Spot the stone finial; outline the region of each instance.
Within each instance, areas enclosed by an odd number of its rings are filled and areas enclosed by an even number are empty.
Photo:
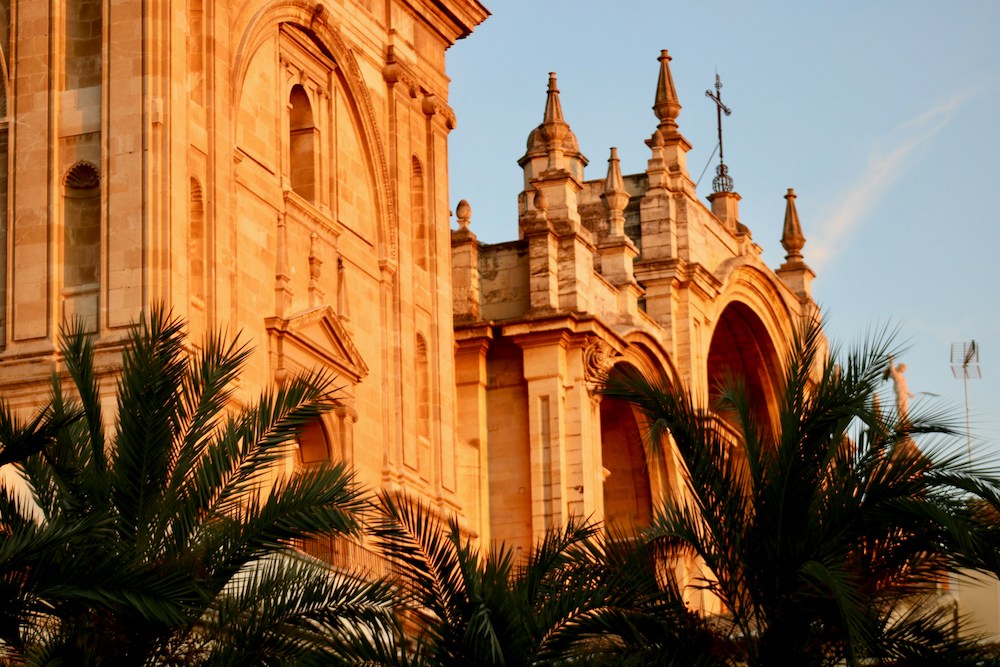
[[[608,170],[605,184],[604,193],[617,192],[624,192],[624,183],[620,167],[620,161],[618,156],[616,147],[610,147],[610,156],[608,160]]]
[[[608,162],[608,170],[604,188],[600,196],[607,213],[609,236],[615,237],[624,236],[624,212],[629,200],[629,194],[626,192],[616,147],[611,147]]]
[[[678,126],[676,120],[682,107],[679,102],[669,65],[671,58],[666,49],[663,49],[659,57],[660,67],[655,96],[654,104],[652,108],[659,121],[658,128],[668,137],[676,134]]]
[[[318,247],[319,235],[315,232],[310,233],[310,250],[308,258],[309,268],[309,275],[308,290],[310,307],[313,307],[323,302],[325,298],[325,291],[320,287],[321,270],[323,262],[318,253]]]
[[[317,281],[321,276],[322,259],[319,256],[317,250],[319,235],[315,232],[310,233],[310,250],[308,258],[310,269],[310,278]]]
[[[459,229],[463,231],[468,231],[471,220],[471,207],[467,200],[463,199],[457,205],[456,213]]]
[[[338,256],[337,263],[337,305],[338,315],[342,321],[350,321],[350,311],[349,296],[350,292],[348,284],[348,276],[345,264],[342,258]]]
[[[562,153],[562,143],[569,131],[569,126],[564,119],[560,101],[555,72],[550,72],[543,121],[539,128],[541,137],[546,143],[550,153],[555,152]]]
[[[811,298],[811,281],[816,275],[803,260],[801,251],[806,241],[799,220],[795,204],[796,195],[790,187],[785,197],[787,204],[781,242],[787,253],[785,262],[776,270],[779,276],[801,300],[805,301]]]
[[[785,196],[786,202],[786,208],[781,243],[787,253],[785,262],[790,265],[803,263],[803,257],[801,251],[806,241],[800,223],[795,204],[796,196],[793,189],[789,188]]]
[[[580,151],[578,140],[563,116],[555,72],[550,72],[543,121],[528,134],[526,152],[518,161],[518,165],[525,169],[525,183],[541,176],[546,172],[567,172],[579,180],[583,179],[583,169],[589,161]]]
[[[564,122],[564,119],[559,96],[559,91],[557,85],[556,73],[550,71],[547,92],[547,97],[543,119],[543,123]]]

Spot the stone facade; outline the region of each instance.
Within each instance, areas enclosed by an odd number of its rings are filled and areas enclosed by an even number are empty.
[[[162,301],[188,319],[193,338],[222,327],[256,347],[237,394],[251,397],[299,370],[321,366],[339,374],[342,406],[301,433],[298,466],[327,457],[348,461],[369,488],[415,493],[442,514],[456,514],[468,534],[526,549],[544,528],[579,513],[626,527],[648,521],[654,503],[679,488],[677,467],[669,455],[648,461],[640,441],[641,424],[629,408],[594,393],[601,373],[635,372],[692,387],[704,398],[728,371],[744,373],[762,401],[770,405],[792,330],[802,318],[815,317],[793,193],[789,192],[784,239],[789,260],[775,272],[765,266],[738,209],[739,194],[721,191],[702,203],[686,168],[687,143],[676,124],[680,109],[665,52],[660,57],[648,167],[642,174],[622,176],[613,148],[605,178],[585,180],[587,161],[563,115],[554,74],[550,80],[542,122],[528,137],[517,241],[481,246],[471,230],[469,204],[457,205],[458,230],[449,233],[447,138],[456,121],[448,103],[445,50],[488,16],[479,0],[181,0],[68,0],[64,3],[0,0],[0,42],[4,80],[0,143],[3,192],[0,393],[14,407],[28,408],[46,400],[61,322],[78,318],[95,334],[106,400],[111,402],[122,335],[141,312]]]
[[[446,140],[456,120],[449,106],[444,51],[489,15],[479,0],[179,0],[69,0],[59,3],[1,0],[0,25],[4,82],[0,141],[5,200],[3,225],[0,386],[4,400],[18,408],[35,405],[47,398],[60,323],[80,317],[95,335],[103,371],[102,388],[110,402],[122,335],[140,312],[161,301],[189,320],[194,341],[216,327],[239,333],[256,348],[239,387],[242,396],[252,396],[296,370],[322,366],[338,373],[343,406],[303,434],[302,458],[332,457],[349,461],[369,488],[406,488],[446,513],[463,508],[458,483]]]
[[[524,172],[524,189],[519,198],[519,240],[495,245],[479,244],[470,228],[471,208],[464,202],[458,206],[459,227],[452,236],[459,442],[479,445],[459,450],[472,455],[459,468],[481,473],[478,504],[466,509],[489,538],[526,550],[548,525],[561,523],[572,515],[593,516],[625,527],[647,523],[658,500],[681,489],[678,468],[667,448],[657,459],[647,459],[641,444],[642,420],[626,405],[594,394],[595,382],[605,373],[640,373],[651,379],[688,387],[705,401],[729,373],[742,375],[762,405],[774,408],[777,386],[796,324],[819,315],[809,290],[813,274],[802,258],[803,237],[792,190],[788,190],[783,241],[788,260],[774,272],[764,264],[749,228],[740,221],[737,192],[721,191],[709,196],[709,208],[699,199],[685,163],[690,146],[678,129],[680,107],[665,51],[660,55],[653,109],[657,123],[647,144],[651,155],[644,173],[622,176],[615,147],[611,149],[605,178],[585,180],[587,161],[563,115],[555,74],[550,75],[542,123],[528,135],[526,152],[519,162]]]

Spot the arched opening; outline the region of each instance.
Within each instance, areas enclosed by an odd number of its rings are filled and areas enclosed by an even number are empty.
[[[735,380],[745,385],[755,415],[762,420],[772,420],[776,409],[776,394],[780,370],[776,351],[763,323],[750,307],[735,301],[725,308],[713,333],[707,361],[708,388],[713,407],[717,407],[716,400],[722,387]]]
[[[416,341],[415,359],[416,367],[416,401],[417,423],[417,456],[416,467],[422,478],[430,480],[432,451],[431,426],[430,364],[427,344],[423,336],[418,333]]]
[[[189,300],[191,307],[189,316],[191,331],[199,335],[207,329],[207,245],[204,198],[201,187],[197,179],[193,177],[190,179],[189,208],[188,265]]]
[[[325,430],[321,421],[317,418],[302,428],[298,437],[300,457],[303,464],[317,463],[330,460],[332,451]]]
[[[412,159],[411,174],[411,211],[413,226],[415,263],[420,269],[428,270],[428,250],[429,242],[425,208],[424,180],[422,167],[420,162],[414,155]]]
[[[101,81],[102,11],[103,0],[72,0],[64,5],[65,14],[64,47],[65,61],[64,65],[65,89],[70,90],[100,85]]]
[[[99,174],[93,165],[79,161],[68,171],[64,181],[63,232],[63,281],[64,315],[69,318],[82,318],[92,330],[96,323],[100,268],[101,238],[101,203]]]
[[[313,112],[308,96],[302,85],[295,85],[292,89],[289,102],[289,174],[292,190],[303,198],[312,203],[316,202],[318,132],[315,124]]]
[[[417,432],[419,437],[429,441],[430,435],[430,395],[429,364],[427,346],[423,336],[418,334],[416,345],[416,371],[417,417]]]
[[[641,434],[634,410],[628,403],[619,399],[604,397],[600,404],[602,466],[604,470],[604,521],[613,529],[628,532],[648,527],[652,516],[652,498],[649,471]],[[639,374],[633,366],[619,363],[612,370],[610,375]]]
[[[196,178],[190,179],[189,230],[188,256],[189,264],[189,283],[191,299],[204,305],[205,297],[206,253],[207,245],[204,215],[205,211],[202,189]]]

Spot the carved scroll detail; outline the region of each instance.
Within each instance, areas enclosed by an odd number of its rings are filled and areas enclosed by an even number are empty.
[[[592,338],[584,350],[583,355],[583,360],[586,384],[589,392],[594,393],[603,382],[616,362],[624,357],[606,342],[598,338]]]

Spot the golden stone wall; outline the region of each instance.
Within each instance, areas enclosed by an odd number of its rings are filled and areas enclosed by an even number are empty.
[[[452,235],[460,441],[480,443],[477,458],[466,463],[485,471],[479,510],[485,536],[526,551],[545,529],[575,515],[603,519],[623,530],[648,524],[654,506],[683,487],[668,441],[660,452],[644,452],[642,419],[626,404],[602,397],[595,390],[604,374],[636,373],[690,390],[707,402],[727,375],[741,375],[762,407],[775,408],[777,387],[794,329],[804,319],[818,316],[808,288],[813,273],[801,258],[801,232],[791,191],[787,198],[785,247],[790,257],[776,272],[765,265],[748,227],[739,221],[738,193],[713,193],[707,207],[698,196],[686,168],[687,143],[676,125],[680,107],[665,52],[661,54],[654,109],[658,122],[647,144],[651,153],[645,173],[623,176],[613,147],[604,178],[588,180],[583,176],[588,163],[562,111],[555,75],[550,76],[542,123],[528,134],[527,151],[520,160],[526,186],[519,198],[519,240],[493,245],[480,245],[473,231],[471,207],[465,202],[458,207],[459,227]],[[711,600],[691,600],[704,608]]]
[[[6,84],[0,138],[5,193],[0,391],[13,406],[28,408],[46,400],[60,322],[81,317],[95,334],[109,402],[124,329],[155,302],[163,301],[189,320],[193,336],[218,328],[241,333],[256,349],[238,390],[248,397],[301,369],[323,367],[339,374],[342,406],[303,433],[301,465],[326,456],[349,461],[369,488],[415,492],[443,514],[455,512],[470,534],[528,549],[543,529],[578,514],[641,526],[657,501],[680,487],[671,455],[644,461],[636,417],[627,406],[601,401],[595,384],[601,372],[636,372],[688,385],[707,397],[714,383],[733,367],[747,374],[764,402],[770,398],[794,324],[816,313],[807,288],[812,274],[794,251],[777,272],[765,266],[739,214],[735,192],[700,201],[686,168],[687,142],[677,129],[678,104],[665,53],[660,59],[655,128],[646,172],[622,177],[612,153],[606,177],[586,180],[587,161],[562,113],[555,78],[550,81],[544,120],[528,137],[517,241],[481,247],[469,227],[471,209],[457,205],[458,231],[449,233],[447,138],[456,121],[448,103],[445,50],[488,16],[479,0],[182,0],[69,0],[65,3],[0,0],[0,43]]]
[[[247,397],[301,369],[323,366],[339,374],[343,406],[303,435],[303,453],[346,459],[357,467],[360,479],[372,488],[407,488],[446,513],[461,508],[463,490],[458,476],[446,153],[448,132],[454,127],[444,66],[444,51],[488,16],[478,0],[240,1],[69,0],[64,3],[6,0],[0,3],[6,105],[0,133],[10,155],[3,170],[11,196],[6,207],[0,393],[17,408],[35,405],[46,399],[60,322],[82,317],[96,335],[103,369],[103,390],[110,401],[119,345],[126,327],[155,302],[164,301],[189,320],[194,339],[212,328],[238,332],[256,348],[239,389]]]

